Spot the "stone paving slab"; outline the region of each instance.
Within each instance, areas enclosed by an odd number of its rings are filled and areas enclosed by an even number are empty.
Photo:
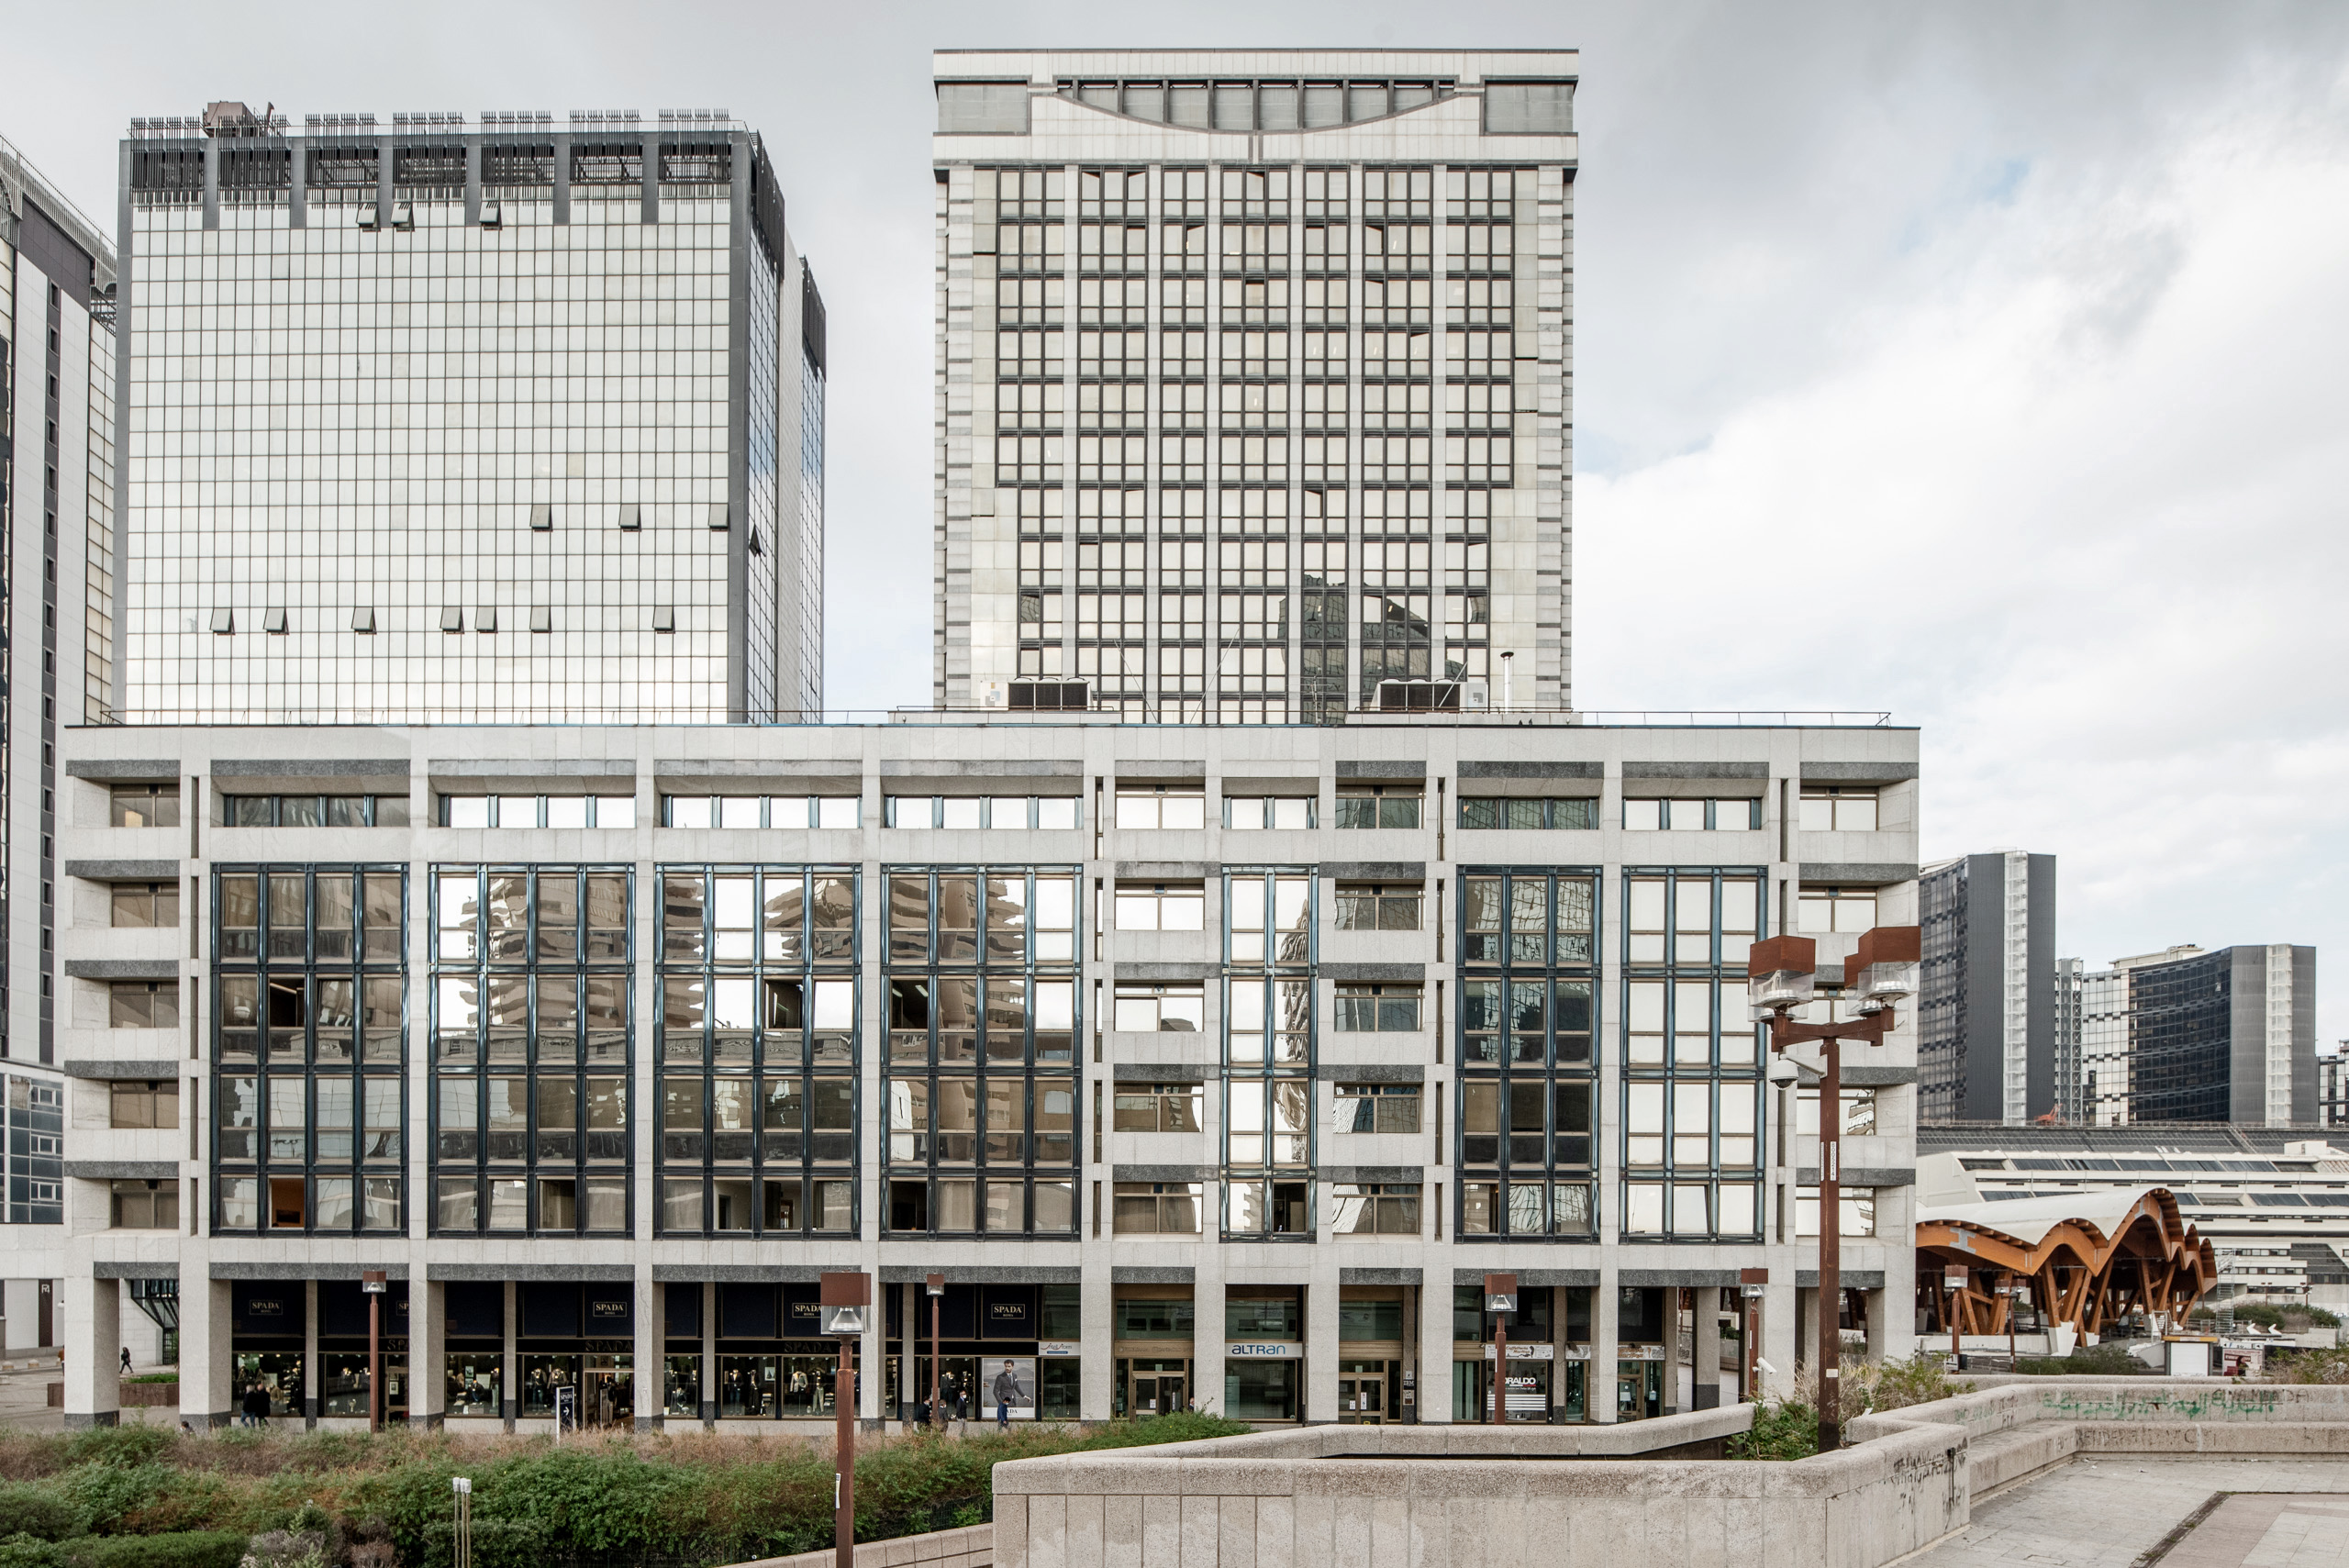
[[[2326,1460],[2221,1460],[2102,1457],[2076,1461],[1973,1505],[1969,1527],[1949,1540],[1907,1560],[1902,1568],[2131,1568],[2219,1493],[2266,1495],[2227,1497],[2169,1549],[2154,1568],[2349,1568],[2349,1462]]]

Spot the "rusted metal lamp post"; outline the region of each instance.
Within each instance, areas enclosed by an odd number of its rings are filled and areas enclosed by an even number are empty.
[[[838,1340],[840,1349],[834,1392],[836,1420],[836,1476],[835,1538],[836,1568],[853,1568],[853,1474],[856,1410],[855,1379],[851,1349],[864,1331],[871,1297],[871,1278],[863,1272],[828,1273],[819,1275],[819,1303],[822,1332]]]
[[[943,1431],[945,1425],[941,1408],[941,1314],[945,1278],[943,1273],[929,1273],[926,1279],[926,1288],[931,1308],[932,1349],[932,1365],[931,1396],[930,1407],[930,1424],[934,1429]]]
[[[1786,934],[1753,944],[1749,959],[1750,998],[1756,1021],[1768,1027],[1770,1051],[1782,1054],[1790,1045],[1815,1041],[1822,1045],[1818,1125],[1820,1151],[1819,1218],[1819,1451],[1829,1451],[1840,1447],[1840,1218],[1838,1151],[1841,1125],[1840,1047],[1844,1040],[1880,1044],[1896,1028],[1895,1004],[1914,993],[1921,930],[1912,927],[1877,927],[1864,934],[1846,970],[1842,999],[1857,1003],[1856,1018],[1814,1025],[1793,1022],[1792,1012],[1815,999],[1816,941]],[[1780,1054],[1770,1069],[1771,1081],[1781,1084],[1794,1081],[1793,1062]]]
[[[362,1278],[362,1292],[367,1295],[370,1309],[369,1406],[370,1432],[382,1431],[384,1410],[381,1355],[382,1305],[387,1288],[387,1271],[363,1269]]]
[[[1514,1273],[1486,1273],[1484,1277],[1484,1311],[1494,1317],[1496,1359],[1493,1386],[1493,1403],[1487,1422],[1507,1424],[1508,1358],[1507,1318],[1518,1309],[1518,1276]]]

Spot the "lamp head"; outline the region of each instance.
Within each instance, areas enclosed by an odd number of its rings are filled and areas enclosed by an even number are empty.
[[[1748,956],[1748,1001],[1757,1008],[1801,1006],[1811,999],[1815,989],[1816,943],[1809,938],[1783,935],[1753,944]]]
[[[1920,929],[1914,926],[1875,928],[1863,935],[1846,970],[1849,989],[1875,1006],[1870,1011],[1897,1003],[1915,994],[1921,947]]]

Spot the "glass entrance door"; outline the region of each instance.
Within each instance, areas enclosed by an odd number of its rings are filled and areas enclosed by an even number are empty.
[[[1622,1421],[1655,1418],[1663,1414],[1663,1377],[1664,1362],[1660,1361],[1619,1361],[1617,1379],[1617,1419]]]
[[[1392,1402],[1388,1362],[1341,1362],[1339,1369],[1339,1418],[1341,1424],[1383,1424],[1389,1419]]]
[[[1180,1373],[1135,1371],[1130,1374],[1127,1409],[1136,1417],[1173,1413],[1184,1410],[1187,1403],[1187,1379]]]

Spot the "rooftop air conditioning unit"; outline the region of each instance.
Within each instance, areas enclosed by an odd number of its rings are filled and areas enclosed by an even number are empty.
[[[1381,713],[1457,711],[1463,706],[1461,683],[1456,681],[1426,681],[1415,682],[1383,680],[1376,687],[1377,708]]]
[[[1089,706],[1089,683],[1081,682],[1016,682],[1011,684],[1009,706],[1014,711],[1085,711]]]

